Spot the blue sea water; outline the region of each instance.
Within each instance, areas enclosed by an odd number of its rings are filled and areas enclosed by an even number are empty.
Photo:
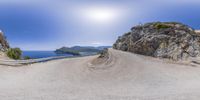
[[[22,56],[22,57],[27,56],[28,56],[33,59],[40,58],[53,57],[64,56],[68,57],[72,57],[74,55],[68,54],[57,54],[53,51],[23,51]]]

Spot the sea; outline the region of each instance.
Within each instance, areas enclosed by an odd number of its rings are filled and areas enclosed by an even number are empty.
[[[71,54],[57,54],[53,51],[23,51],[22,53],[22,57],[23,57],[27,56],[33,59],[41,58],[54,57],[64,56],[67,57],[73,57],[73,55]]]

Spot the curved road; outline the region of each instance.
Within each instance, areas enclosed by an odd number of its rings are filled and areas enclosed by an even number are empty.
[[[200,97],[200,66],[194,66],[179,64],[171,63],[168,61],[143,56],[120,51],[109,49],[109,57],[104,59],[105,58],[97,58],[97,56],[83,57],[79,58],[75,58],[56,60],[43,63],[38,63],[24,66],[20,67],[16,67],[0,66],[0,99],[3,100],[198,100]]]

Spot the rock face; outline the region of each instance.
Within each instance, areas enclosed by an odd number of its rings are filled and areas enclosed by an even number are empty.
[[[5,37],[4,36],[2,31],[0,31],[0,51],[4,51],[3,52],[7,50],[9,47],[9,45]]]
[[[151,23],[147,23],[143,25],[139,25],[132,28],[130,32],[127,33],[117,39],[116,43],[114,43],[113,48],[115,49],[132,52],[135,53],[150,56],[163,58],[167,58],[175,60],[187,59],[189,57],[195,57],[200,55],[200,34],[197,34],[193,29],[188,26],[181,23],[173,22],[155,22]]]

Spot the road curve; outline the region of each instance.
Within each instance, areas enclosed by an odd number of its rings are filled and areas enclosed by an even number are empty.
[[[109,49],[109,56],[106,58],[98,58],[98,56],[93,56],[77,58],[64,59],[51,61],[42,63],[38,63],[19,67],[0,66],[0,99],[3,100],[178,100],[198,100],[200,97],[200,66],[194,66],[179,64],[171,63],[167,61],[162,60],[153,58],[120,51],[111,49]]]

